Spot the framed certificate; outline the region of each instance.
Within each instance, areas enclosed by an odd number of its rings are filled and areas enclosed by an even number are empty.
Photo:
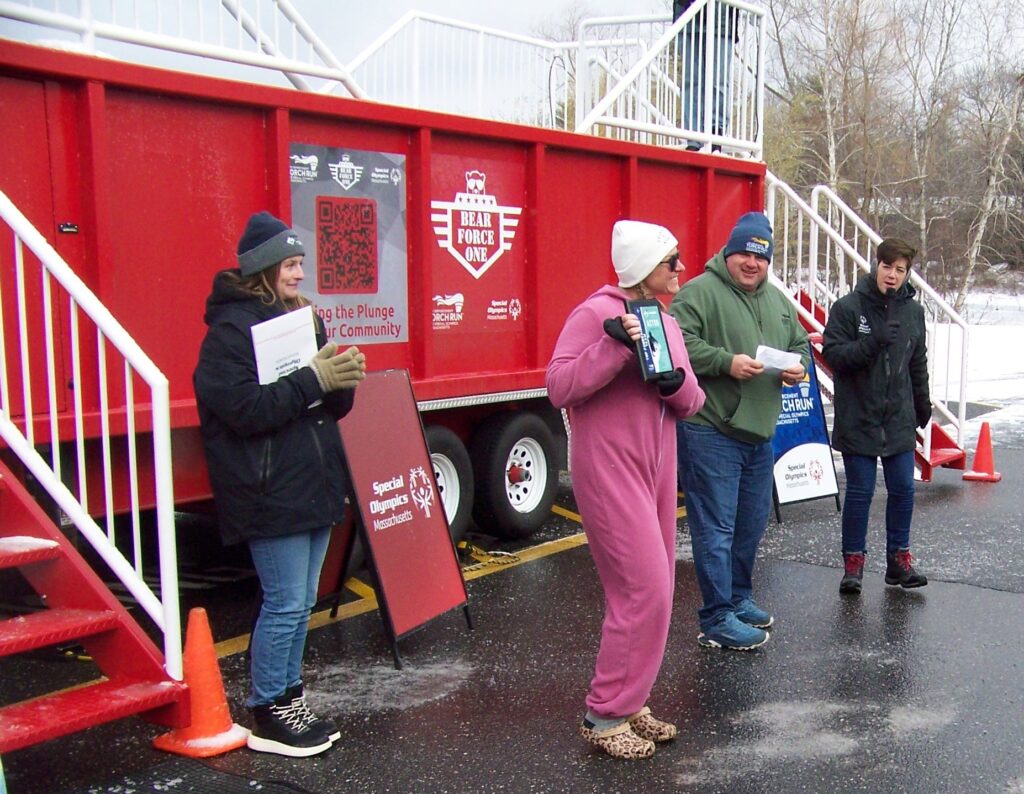
[[[663,323],[661,304],[652,298],[642,300],[630,300],[625,302],[627,311],[635,315],[640,320],[641,336],[636,343],[638,357],[640,361],[642,374],[645,380],[651,380],[664,373],[671,372],[674,368]]]

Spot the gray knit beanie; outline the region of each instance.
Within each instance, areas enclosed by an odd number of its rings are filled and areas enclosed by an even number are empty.
[[[254,214],[250,217],[237,247],[238,261],[243,277],[256,274],[293,256],[304,255],[305,251],[301,241],[296,233],[280,220],[268,212],[264,211]]]

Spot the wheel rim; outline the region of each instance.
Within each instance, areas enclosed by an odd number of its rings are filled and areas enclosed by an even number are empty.
[[[547,462],[543,446],[531,438],[522,438],[514,445],[508,457],[505,468],[506,474],[505,479],[506,495],[512,508],[521,513],[531,513],[542,503],[547,483]]]
[[[449,525],[451,524],[457,513],[461,498],[461,485],[456,467],[453,461],[444,455],[433,452],[430,456],[438,491]]]

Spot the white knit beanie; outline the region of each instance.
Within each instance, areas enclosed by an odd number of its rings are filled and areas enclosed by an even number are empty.
[[[632,287],[642,282],[677,244],[677,239],[668,229],[659,225],[633,220],[619,220],[613,226],[611,253],[613,265],[619,278],[619,286],[625,288]]]

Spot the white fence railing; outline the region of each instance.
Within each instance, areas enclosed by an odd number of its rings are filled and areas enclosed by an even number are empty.
[[[342,84],[353,97],[365,96],[350,74],[287,0],[109,0],[103,3],[92,0],[37,0],[17,2],[0,0],[0,16],[27,25],[74,34],[76,46],[92,54],[102,49],[97,39],[280,72],[299,90],[314,90],[325,85]]]
[[[581,23],[577,69],[576,130],[656,145],[725,148],[760,159],[763,139],[763,70],[765,31],[763,8],[737,0],[698,0],[674,23],[670,16],[660,15],[591,19]]]
[[[760,159],[762,149],[764,10],[741,0],[698,0],[676,21],[663,14],[586,20],[581,24],[578,41],[547,41],[415,11],[406,14],[345,66],[286,0],[0,0],[0,17],[70,35],[81,49],[96,53],[98,39],[235,64],[265,74],[281,72],[296,88],[330,93],[342,87],[348,95],[402,105],[667,146],[722,149]],[[245,71],[240,79],[261,79]]]
[[[376,101],[565,130],[571,127],[573,92],[572,73],[576,43],[558,43],[514,34],[411,10],[347,65],[366,94]]]
[[[75,528],[90,544],[162,632],[166,670],[173,679],[183,678],[171,460],[168,380],[68,265],[2,191],[0,194],[0,367],[0,436],[26,466]],[[154,494],[160,593],[157,597],[146,581],[140,492]],[[142,482],[139,461],[151,438],[152,482]],[[114,521],[115,505],[128,505],[129,531],[119,534]],[[92,518],[93,514],[106,516],[102,527]]]
[[[834,302],[854,288],[860,276],[870,271],[875,249],[882,238],[872,229],[827,186],[818,186],[813,190],[810,204],[801,199],[790,187],[769,172],[766,178],[767,191],[766,212],[773,225],[775,241],[773,270],[790,295],[809,297],[825,318]],[[968,326],[959,315],[916,271],[912,271],[911,280],[926,317],[930,385],[933,405],[942,421],[954,426],[956,442],[962,447],[966,413]],[[823,330],[822,315],[813,319],[812,327]],[[931,440],[926,432],[925,445]]]

